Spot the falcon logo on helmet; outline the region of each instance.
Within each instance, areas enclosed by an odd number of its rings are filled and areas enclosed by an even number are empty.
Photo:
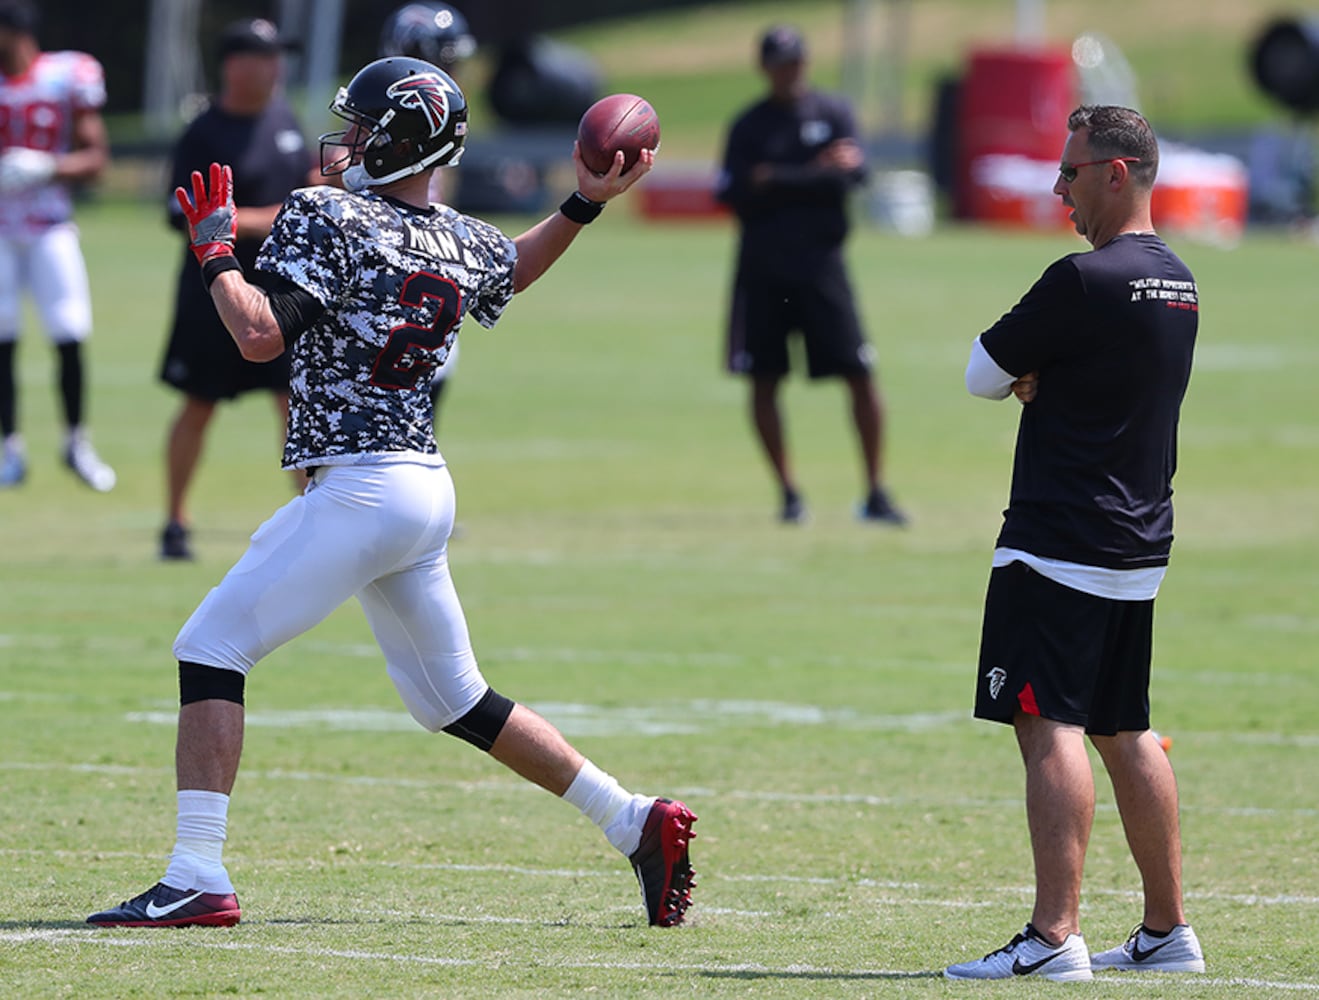
[[[449,97],[454,91],[446,79],[434,74],[420,74],[402,79],[392,84],[387,91],[388,96],[397,100],[400,106],[421,112],[430,126],[430,135],[435,136],[443,130],[449,119]]]

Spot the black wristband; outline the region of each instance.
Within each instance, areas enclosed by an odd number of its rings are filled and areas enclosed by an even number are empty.
[[[583,225],[589,224],[597,218],[605,207],[605,202],[596,202],[586,198],[580,191],[576,191],[560,205],[559,211],[572,222]]]
[[[217,254],[207,259],[201,266],[201,273],[204,284],[208,292],[215,279],[223,272],[233,270],[243,271],[241,264],[231,252],[223,254]]]

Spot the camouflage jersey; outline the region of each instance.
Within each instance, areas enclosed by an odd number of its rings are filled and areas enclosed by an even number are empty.
[[[428,390],[434,370],[444,363],[467,313],[487,328],[494,325],[513,293],[514,244],[496,228],[444,206],[414,207],[373,193],[353,194],[329,186],[298,189],[287,198],[258,257],[257,268],[290,280],[326,307],[324,312],[292,343],[289,427],[283,459],[284,468],[378,463],[393,460],[442,462],[433,433],[433,404]]]

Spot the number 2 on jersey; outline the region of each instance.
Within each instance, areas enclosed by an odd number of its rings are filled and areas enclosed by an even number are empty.
[[[428,378],[437,366],[434,359],[435,353],[446,346],[449,334],[461,314],[462,294],[454,282],[433,273],[424,271],[413,273],[405,279],[398,300],[404,305],[429,309],[431,313],[431,324],[406,323],[392,328],[385,346],[378,355],[372,373],[372,384],[384,388],[403,390],[414,388],[423,375]]]

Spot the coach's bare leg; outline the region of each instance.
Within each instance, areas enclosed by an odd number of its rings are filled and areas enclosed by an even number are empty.
[[[869,372],[846,377],[851,403],[852,417],[857,433],[862,456],[867,488],[872,491],[879,488],[883,481],[883,425],[884,419],[882,399],[872,376]]]
[[[784,491],[797,492],[797,487],[793,477],[787,452],[783,423],[778,404],[778,391],[781,379],[774,377],[753,377],[751,398],[753,422],[766,456],[769,460],[779,484]]]
[[[1061,943],[1068,934],[1079,933],[1079,901],[1085,855],[1094,814],[1094,782],[1082,728],[1019,712],[1013,721],[1026,770],[1026,806],[1036,877],[1036,898],[1031,922],[1036,930],[1055,943]]]
[[[168,520],[187,525],[186,496],[204,447],[206,432],[215,410],[215,402],[187,395],[170,429],[167,440],[167,498]]]
[[[199,790],[230,794],[237,776],[244,735],[244,706],[228,700],[208,699],[180,706],[176,752],[177,786],[179,790]]]
[[[566,792],[584,763],[585,757],[568,743],[557,728],[533,711],[520,704],[516,704],[490,750],[491,756],[524,778],[560,797]]]
[[[1144,925],[1153,931],[1165,931],[1185,921],[1181,880],[1181,848],[1176,779],[1168,756],[1150,731],[1122,732],[1112,737],[1092,737],[1092,742],[1100,753],[1112,782],[1127,841],[1142,878],[1144,894]]]

